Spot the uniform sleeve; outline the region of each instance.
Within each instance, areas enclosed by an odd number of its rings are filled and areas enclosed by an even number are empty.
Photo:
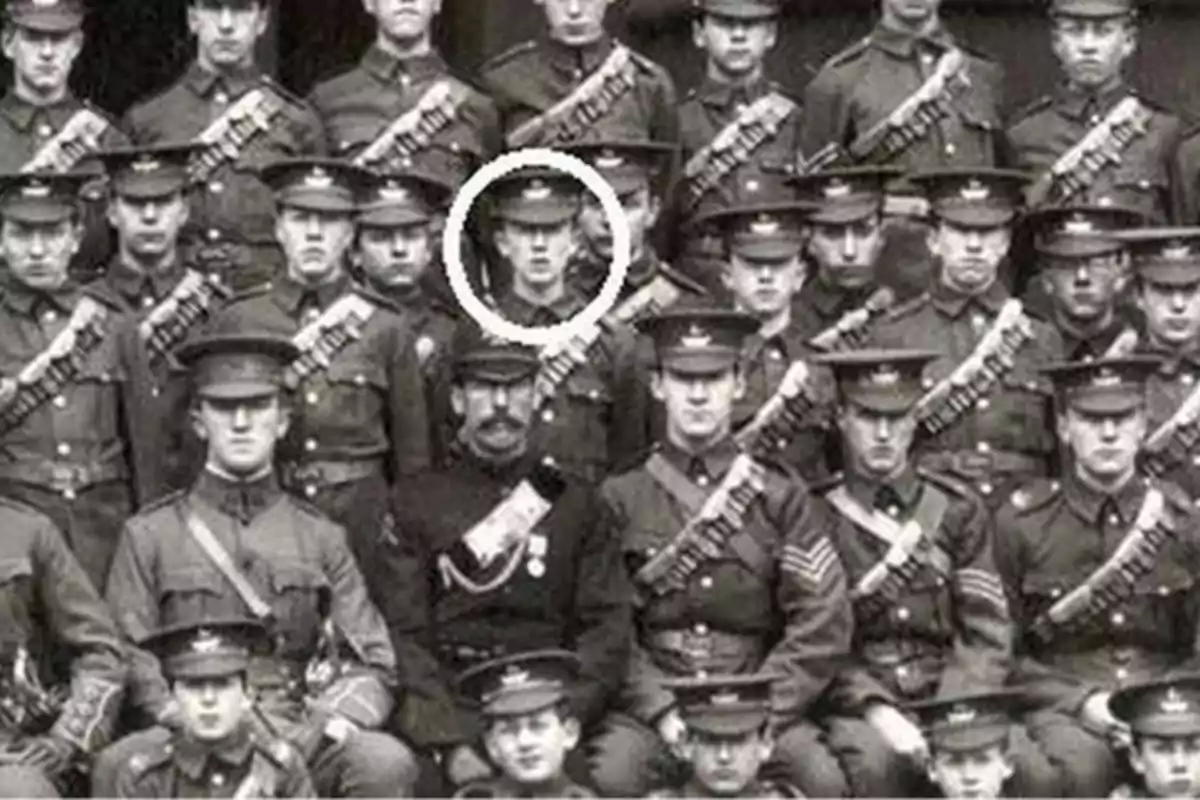
[[[58,643],[72,653],[70,694],[53,729],[54,734],[74,744],[84,753],[93,753],[111,739],[123,694],[127,670],[126,652],[116,625],[104,603],[59,533],[47,519],[38,535],[38,589],[46,625]]]
[[[615,329],[611,339],[613,351],[613,371],[614,417],[609,426],[609,465],[623,463],[631,459],[646,448],[649,430],[650,396],[645,379],[645,372],[640,368],[636,336],[627,328],[622,327]]]
[[[1170,181],[1172,201],[1172,223],[1185,226],[1200,223],[1200,136],[1192,135],[1182,139],[1175,149],[1170,168]]]
[[[395,682],[396,658],[384,621],[378,609],[368,596],[364,579],[351,553],[343,532],[338,528],[338,535],[329,537],[324,559],[325,572],[332,590],[331,613],[335,627],[347,640],[360,662],[357,669],[352,669],[330,686],[317,701],[325,708],[348,719],[363,728],[377,728],[387,719],[394,705],[393,688]]]
[[[783,634],[767,656],[762,670],[778,672],[787,677],[776,686],[773,704],[775,713],[788,717],[802,713],[814,699],[822,693],[847,659],[851,643],[853,616],[844,568],[829,535],[833,527],[832,513],[820,499],[810,497],[800,478],[780,478],[776,498],[769,497],[771,514],[780,532],[783,545],[780,555],[776,593],[777,606],[784,621]]]
[[[634,717],[650,726],[656,725],[660,717],[675,705],[674,694],[663,686],[663,681],[676,675],[670,675],[656,665],[649,654],[636,640],[632,646],[625,682],[629,709]]]
[[[944,693],[955,693],[976,686],[1003,686],[1007,680],[1012,654],[1013,624],[1004,587],[996,568],[993,555],[993,530],[988,513],[982,502],[972,497],[965,496],[958,504],[962,511],[943,522],[942,529],[954,544],[951,582],[955,631],[953,657],[943,672],[940,689]]]
[[[578,694],[578,709],[585,726],[600,719],[610,700],[620,687],[621,679],[628,662],[630,645],[633,638],[631,591],[622,558],[621,540],[610,515],[599,503],[588,503],[584,508],[590,518],[580,521],[585,530],[578,566],[573,621],[573,645],[583,664],[582,685]]]
[[[430,424],[426,401],[425,383],[419,357],[415,348],[415,338],[408,327],[396,328],[389,373],[389,402],[390,414],[389,427],[393,464],[393,481],[430,467],[431,462]]]
[[[131,704],[152,719],[166,706],[169,698],[169,689],[157,658],[152,654],[138,646],[160,627],[158,598],[151,554],[143,551],[145,540],[134,523],[127,523],[122,532],[114,557],[107,584],[106,599],[116,618],[118,627],[129,643],[131,663],[129,693]]]
[[[799,150],[807,159],[829,144],[845,145],[849,134],[844,95],[839,73],[828,66],[819,72],[807,86],[803,95],[803,109],[799,135]]]

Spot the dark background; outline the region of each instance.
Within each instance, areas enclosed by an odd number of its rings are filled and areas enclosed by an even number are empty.
[[[137,99],[166,86],[186,66],[191,52],[183,15],[187,0],[95,0],[87,24],[88,40],[74,79],[78,93],[119,114]],[[318,80],[353,64],[372,37],[370,22],[357,0],[271,0],[276,8],[275,23],[262,48],[263,60],[286,85],[303,94]],[[951,28],[974,47],[1001,61],[1007,69],[1009,107],[1018,108],[1046,91],[1054,81],[1054,65],[1048,47],[1043,0],[946,0],[943,12]],[[1196,119],[1200,114],[1200,0],[1150,0],[1144,3],[1142,43],[1131,74],[1146,96]],[[824,59],[870,30],[878,0],[786,0],[780,43],[770,60],[773,77],[798,93]],[[437,39],[451,62],[468,69],[539,30],[540,11],[528,0],[446,0]],[[702,62],[691,46],[686,0],[623,0],[612,14],[614,28],[622,38],[671,70],[683,92],[699,79]]]

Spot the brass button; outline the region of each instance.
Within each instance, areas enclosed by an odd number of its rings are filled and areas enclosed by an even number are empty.
[[[310,483],[305,485],[303,490],[304,494],[307,498],[311,499],[315,497],[318,491],[318,489],[316,485]]]
[[[551,409],[546,409],[541,415],[543,422],[547,423],[551,423],[555,420],[556,416],[555,412]]]
[[[700,583],[701,588],[706,589],[711,589],[713,585],[713,579],[710,575],[701,576]]]
[[[70,455],[72,451],[71,444],[64,442],[57,444],[56,450],[57,454],[62,457],[66,457]]]
[[[907,607],[901,606],[896,610],[895,615],[897,619],[902,622],[908,621],[911,617],[911,613]]]
[[[58,395],[53,398],[52,404],[57,408],[60,409],[66,408],[67,404],[67,398],[62,395]]]
[[[708,627],[705,623],[701,622],[695,624],[693,628],[695,634],[702,636],[706,635],[710,632]]]
[[[315,452],[318,447],[318,441],[314,438],[309,438],[305,440],[303,445],[306,452]]]

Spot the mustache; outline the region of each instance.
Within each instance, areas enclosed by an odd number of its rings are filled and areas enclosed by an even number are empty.
[[[499,413],[489,417],[480,424],[479,428],[483,431],[489,431],[503,428],[513,430],[522,430],[528,426],[525,422],[511,415],[504,413]]]

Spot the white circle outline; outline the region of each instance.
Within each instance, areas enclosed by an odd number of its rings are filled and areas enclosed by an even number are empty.
[[[544,347],[563,342],[594,327],[616,303],[630,266],[631,256],[631,231],[619,198],[612,186],[591,166],[577,157],[551,148],[526,148],[500,155],[474,172],[458,191],[448,214],[442,238],[442,256],[451,290],[465,311],[487,332],[504,339],[532,346]],[[576,315],[556,325],[545,327],[524,327],[506,320],[477,297],[467,278],[462,258],[462,238],[468,215],[478,196],[495,181],[513,171],[528,166],[548,167],[564,172],[580,181],[599,199],[613,236],[613,256],[608,275],[598,295]]]

